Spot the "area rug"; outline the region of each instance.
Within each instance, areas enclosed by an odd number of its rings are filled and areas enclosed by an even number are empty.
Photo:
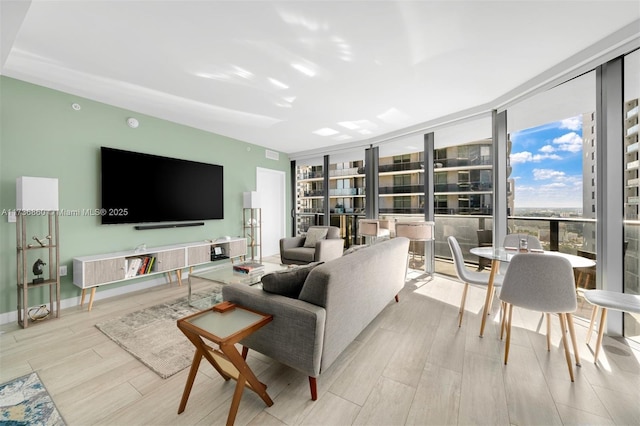
[[[52,425],[50,426],[66,425],[52,400],[46,389],[35,372],[28,375],[21,377],[0,385],[0,424],[5,425]]]
[[[192,303],[198,307],[190,307],[186,297],[181,298],[174,301],[157,305],[97,324],[95,326],[111,339],[153,371],[163,378],[167,378],[190,366],[193,358],[194,346],[177,327],[176,323],[178,319],[196,312],[221,300],[221,286],[216,286],[203,293],[192,294]],[[197,303],[202,301],[209,302],[208,304]]]

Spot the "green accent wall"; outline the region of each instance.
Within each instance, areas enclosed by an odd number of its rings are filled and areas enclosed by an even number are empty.
[[[68,210],[100,208],[100,147],[104,146],[158,155],[224,165],[224,220],[205,220],[205,226],[136,231],[133,225],[101,225],[99,216],[60,216],[60,263],[67,266],[68,274],[61,278],[61,299],[79,296],[81,290],[72,283],[73,257],[132,249],[143,243],[148,247],[210,239],[225,235],[242,236],[242,192],[256,190],[256,166],[286,172],[287,188],[290,188],[290,161],[282,152],[278,161],[265,158],[265,148],[230,138],[6,77],[0,77],[0,314],[16,311],[16,225],[8,222],[7,211],[15,209],[16,203],[15,181],[20,176],[54,177],[59,179],[59,208]],[[30,218],[27,238],[46,235],[45,219]],[[29,307],[48,302],[48,289],[29,290]],[[135,117],[141,123],[137,129],[131,129],[126,123],[127,117]],[[132,188],[139,188],[144,194],[144,182],[132,182]],[[74,102],[81,105],[81,110],[75,111],[71,106]],[[121,283],[98,288],[109,289]],[[291,206],[287,196],[287,212]]]

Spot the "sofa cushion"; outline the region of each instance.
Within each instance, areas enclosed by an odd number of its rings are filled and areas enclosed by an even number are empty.
[[[284,256],[287,259],[306,263],[313,262],[315,258],[315,249],[311,248],[301,247],[297,247],[295,248],[291,248],[284,251]]]
[[[293,267],[287,270],[270,273],[261,278],[263,290],[267,292],[281,295],[292,298],[298,298],[299,294],[310,271],[316,266],[323,262],[316,262],[308,265],[297,267]]]
[[[319,240],[325,239],[327,234],[328,230],[327,228],[320,228],[310,227],[307,232],[304,247],[309,248],[315,248],[316,244]]]

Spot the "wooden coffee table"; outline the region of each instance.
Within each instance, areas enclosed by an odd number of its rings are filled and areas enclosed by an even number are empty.
[[[225,312],[217,312],[212,308],[177,320],[177,326],[195,346],[195,353],[177,414],[182,413],[186,406],[202,357],[206,358],[211,364],[226,381],[233,379],[237,381],[235,390],[226,424],[230,426],[234,423],[238,408],[245,386],[257,393],[263,400],[268,407],[274,404],[266,391],[266,385],[259,381],[246,362],[247,348],[243,348],[241,355],[234,345],[273,320],[271,315],[265,314],[237,306]],[[217,349],[208,345],[203,338],[217,345]]]

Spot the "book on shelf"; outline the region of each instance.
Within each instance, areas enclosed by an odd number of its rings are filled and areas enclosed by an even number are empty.
[[[252,274],[264,272],[265,268],[263,264],[255,262],[243,262],[233,266],[233,270],[240,273],[247,274]]]
[[[127,271],[125,278],[131,278],[136,276],[142,262],[142,259],[138,257],[134,257],[132,258],[127,258],[126,261],[128,262]]]
[[[152,268],[156,258],[153,256],[151,257],[150,257],[147,268],[145,273],[147,274],[151,272],[152,270]]]
[[[138,270],[137,275],[142,275],[146,273],[146,269],[150,258],[148,256],[145,256],[141,257],[141,263]]]
[[[136,257],[131,257],[126,259],[126,273],[125,278],[132,278],[140,275],[144,275],[150,273],[152,269],[153,265],[155,261],[155,257],[151,256],[140,256]]]

